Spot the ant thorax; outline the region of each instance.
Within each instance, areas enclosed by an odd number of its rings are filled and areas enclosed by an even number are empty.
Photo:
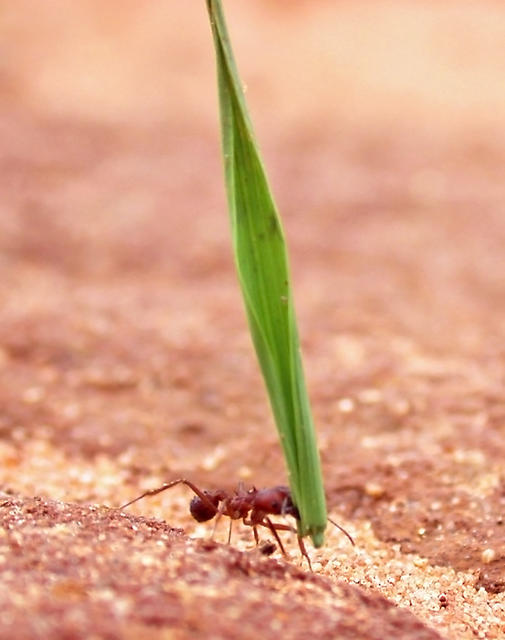
[[[239,492],[234,496],[230,497],[226,502],[226,506],[225,507],[227,515],[232,519],[242,519],[247,517],[252,508],[252,501],[255,490],[252,490],[243,495]]]

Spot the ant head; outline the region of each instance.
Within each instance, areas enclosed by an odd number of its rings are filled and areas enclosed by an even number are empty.
[[[254,501],[254,508],[269,514],[278,515],[290,515],[299,520],[299,514],[298,510],[292,501],[290,489],[285,486],[280,486],[269,489],[264,489],[257,491]]]
[[[202,500],[199,496],[194,496],[190,502],[190,512],[193,518],[198,522],[204,522],[210,520],[215,517],[220,500],[219,496],[213,494],[209,492],[204,492],[207,499],[207,501]]]
[[[286,499],[284,504],[282,513],[287,515],[291,515],[293,517],[297,520],[300,520],[300,516],[299,511],[295,504],[294,505],[290,494]]]

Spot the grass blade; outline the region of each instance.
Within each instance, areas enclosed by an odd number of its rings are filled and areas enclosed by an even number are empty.
[[[280,220],[269,186],[253,131],[229,39],[220,0],[207,0],[216,51],[226,189],[231,222],[235,260],[251,333],[268,392],[288,469],[291,493],[300,513],[299,536],[310,535],[315,545],[320,546],[323,542],[327,519],[320,461],[302,365],[285,240]]]

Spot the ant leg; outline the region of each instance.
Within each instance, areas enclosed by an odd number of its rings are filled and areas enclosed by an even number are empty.
[[[262,525],[267,527],[271,530],[279,544],[279,546],[283,554],[286,555],[284,549],[276,531],[277,530],[289,531],[296,534],[296,530],[292,527],[290,525],[277,523],[274,524],[268,517],[264,517],[266,522],[261,523]],[[305,557],[309,566],[310,571],[313,572],[311,561],[302,538],[297,534],[297,538],[300,551],[303,557]]]
[[[298,535],[297,538],[300,551],[303,557],[305,557],[308,563],[310,571],[313,572],[313,571],[310,558],[307,552],[305,545],[303,541],[303,538]]]
[[[232,528],[233,521],[231,518],[229,522],[229,527],[227,544],[229,545],[231,544]]]
[[[125,508],[147,496],[152,496],[162,492],[177,485],[183,483],[187,482],[183,479],[178,479],[168,483],[164,483],[161,487],[155,489],[149,490],[132,500],[124,504],[119,507],[121,509]]]
[[[243,523],[247,526],[251,526],[253,529],[254,536],[256,544],[257,546],[259,543],[259,537],[257,529],[257,525],[258,523],[255,523],[251,520],[246,517],[243,518]],[[263,525],[266,526],[268,525]]]
[[[243,518],[244,525],[252,526],[255,537],[256,544],[260,543],[257,531],[257,526],[263,526],[269,529],[276,540],[283,555],[286,555],[282,542],[279,537],[276,530],[286,530],[295,531],[287,525],[273,523],[266,515],[261,522],[255,522],[247,518]]]
[[[278,523],[273,523],[271,520],[270,522],[274,528],[278,531],[288,531],[292,533],[296,533],[298,531],[290,525]],[[270,528],[270,526],[264,522],[261,522],[257,524],[259,524],[268,528]]]
[[[220,520],[223,513],[220,507],[219,506],[216,510],[215,519],[213,527],[211,536],[211,540],[213,540],[216,532],[218,523]],[[231,531],[230,534],[231,536]]]
[[[276,530],[285,531],[289,531],[293,533],[296,533],[296,529],[291,526],[286,524],[276,523],[272,523]]]
[[[354,540],[348,532],[341,526],[330,518],[328,516],[328,521],[341,531],[350,541],[353,546],[355,546],[355,544]]]
[[[179,484],[183,484],[189,487],[200,499],[205,506],[213,511],[217,514],[218,510],[209,498],[195,485],[186,479],[180,478],[164,484],[160,487],[145,492],[139,496],[118,508],[122,509],[127,507],[145,497],[156,495]]]
[[[275,538],[283,555],[286,556],[285,550],[281,540],[276,530],[286,530],[286,527],[290,529],[289,525],[275,524],[265,515],[264,522],[258,523],[270,529],[271,532]]]

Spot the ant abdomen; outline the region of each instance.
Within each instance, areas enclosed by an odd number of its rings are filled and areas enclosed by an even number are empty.
[[[209,502],[204,502],[199,496],[195,495],[190,502],[190,512],[193,518],[198,522],[204,522],[210,520],[216,516],[216,512],[220,501],[220,497],[205,491],[204,493]]]

